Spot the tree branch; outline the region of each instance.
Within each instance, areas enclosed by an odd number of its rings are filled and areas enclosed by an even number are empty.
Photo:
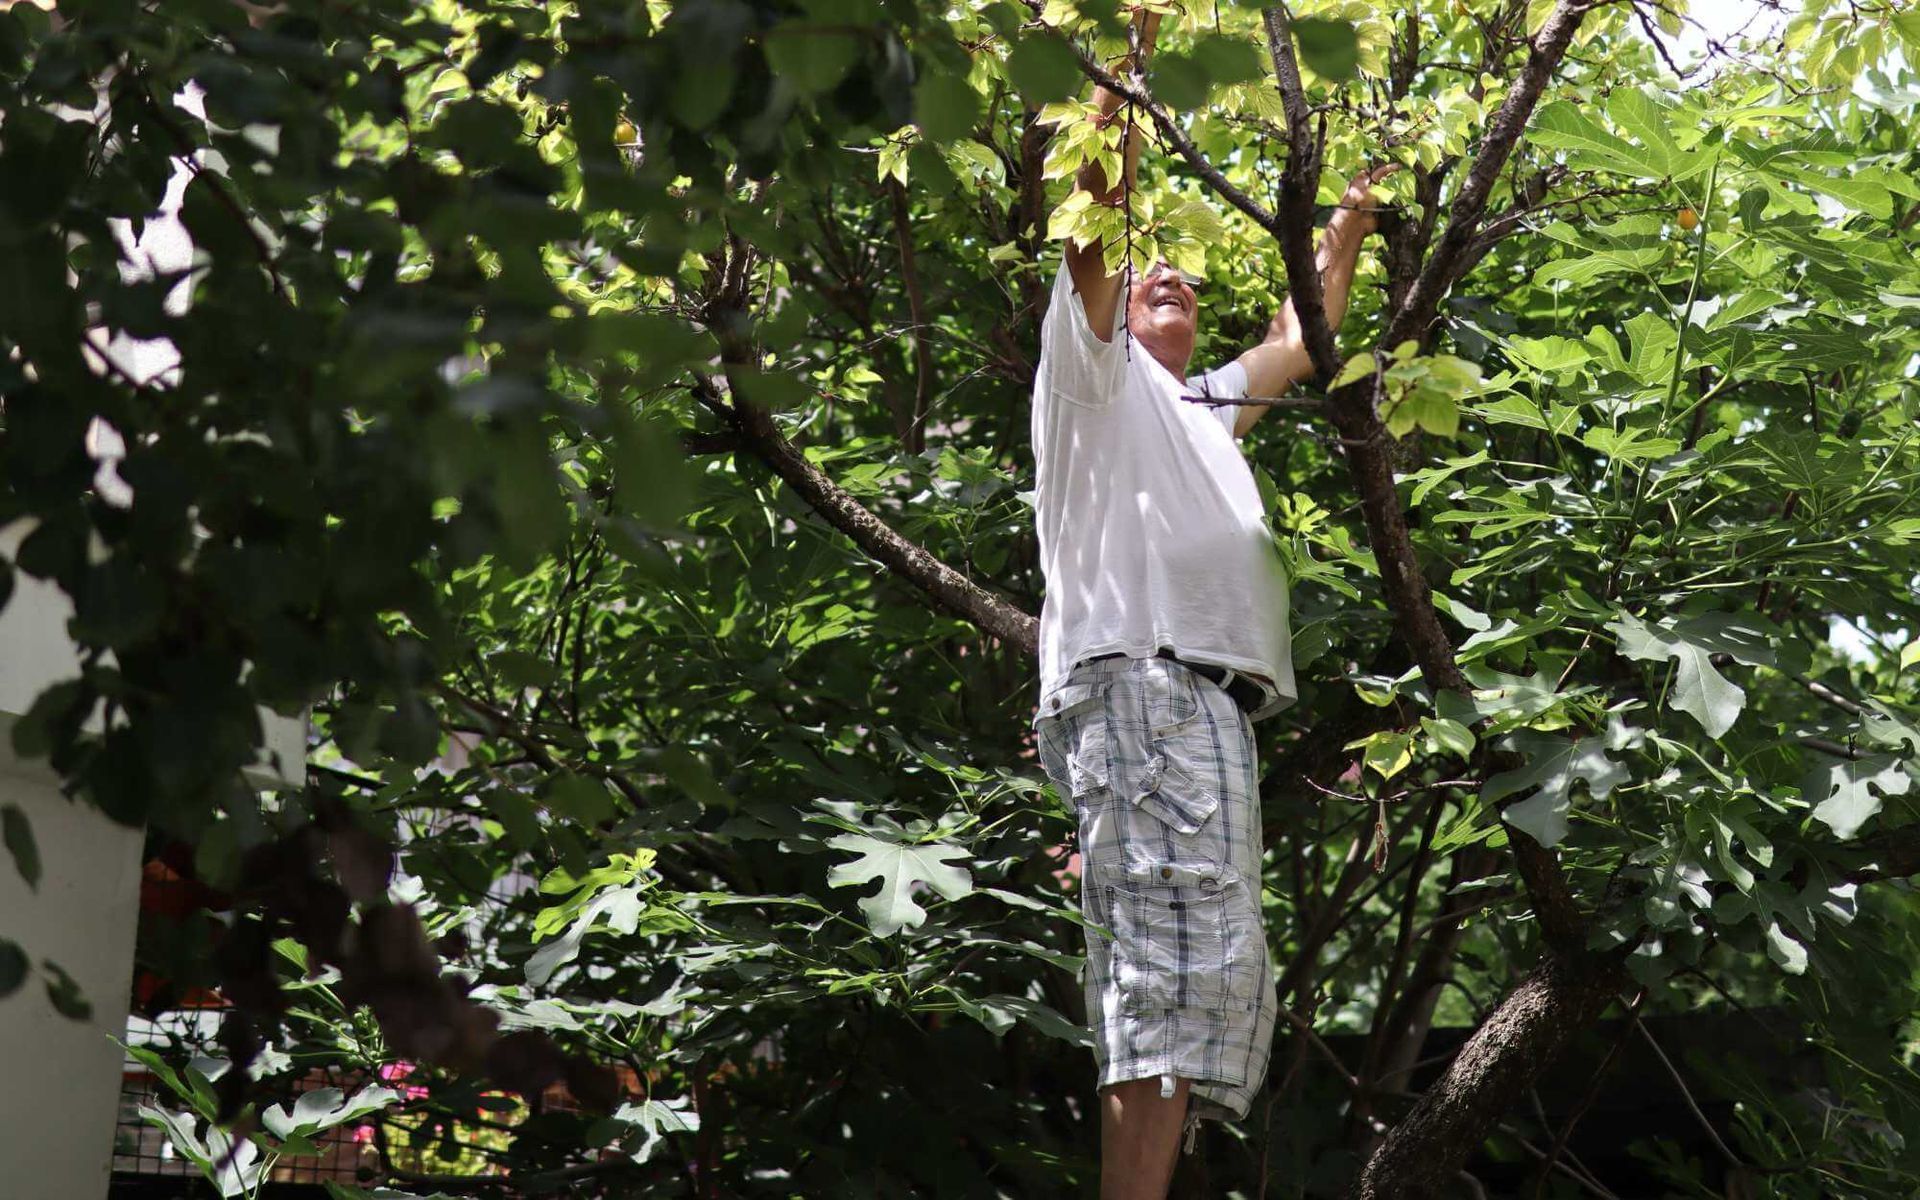
[[[1288,276],[1290,301],[1314,369],[1329,381],[1337,374],[1341,361],[1327,320],[1321,283],[1312,243],[1313,207],[1321,170],[1320,145],[1309,124],[1309,112],[1285,14],[1276,7],[1264,11],[1265,30],[1287,121],[1288,154],[1280,186],[1280,228],[1275,232]]]
[[[1062,41],[1072,53],[1086,76],[1146,113],[1162,137],[1201,177],[1222,198],[1241,211],[1272,236],[1281,237],[1281,226],[1277,217],[1235,185],[1201,153],[1173,118],[1144,90],[1134,88],[1103,68],[1090,54],[1070,39],[1062,36]],[[1023,0],[1037,18],[1044,10],[1043,0]]]
[[[1570,962],[1550,954],[1504,999],[1461,1048],[1450,1065],[1390,1133],[1364,1166],[1349,1195],[1355,1200],[1396,1200],[1444,1196],[1469,1152],[1481,1143],[1545,1067],[1604,1012],[1627,982],[1626,972],[1612,959]]]
[[[937,606],[1032,656],[1038,655],[1038,622],[1034,617],[972,582],[887,525],[812,463],[778,430],[769,414],[734,394],[735,403],[723,407],[746,445],[826,521],[851,539],[857,546],[930,597]],[[713,380],[696,373],[694,391],[711,408],[721,402],[719,389]]]
[[[1183,395],[1179,397],[1182,401],[1206,405],[1210,407],[1263,407],[1272,409],[1295,410],[1313,414],[1321,414],[1327,411],[1329,405],[1323,398],[1308,396],[1297,396],[1227,399],[1198,395]]]
[[[933,364],[928,322],[915,257],[906,189],[898,180],[889,178],[887,188],[891,200],[892,218],[912,327],[915,364],[914,394],[910,411],[896,414],[899,438],[908,454],[918,454],[924,449],[925,427],[933,383]]]
[[[1455,195],[1446,226],[1404,302],[1396,312],[1381,345],[1394,346],[1410,338],[1422,340],[1442,298],[1464,271],[1467,252],[1484,214],[1489,195],[1524,130],[1545,87],[1556,70],[1590,5],[1583,0],[1559,0],[1534,39],[1529,57],[1488,126],[1478,154]]]

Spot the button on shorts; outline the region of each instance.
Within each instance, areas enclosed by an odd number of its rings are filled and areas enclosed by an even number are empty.
[[[1087,950],[1083,981],[1099,1086],[1159,1076],[1166,1096],[1175,1077],[1192,1080],[1190,1118],[1224,1120],[1244,1118],[1266,1075],[1277,1003],[1260,907],[1261,830],[1252,724],[1223,689],[1177,663],[1158,658],[1121,658],[1079,664],[1044,700],[1034,726],[1044,768],[1064,798],[1070,797],[1077,818]]]

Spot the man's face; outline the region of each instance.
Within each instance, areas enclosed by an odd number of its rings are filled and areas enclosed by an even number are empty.
[[[1197,328],[1197,298],[1195,290],[1178,272],[1163,262],[1133,282],[1129,298],[1127,320],[1129,329],[1163,365],[1176,374],[1183,375],[1193,352]]]

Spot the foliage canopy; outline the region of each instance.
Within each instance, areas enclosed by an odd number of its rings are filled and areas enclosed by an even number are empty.
[[[1078,236],[1206,274],[1200,359],[1236,354],[1300,286],[1289,253],[1351,172],[1388,154],[1405,162],[1344,327],[1315,350],[1324,403],[1274,412],[1249,442],[1291,578],[1301,702],[1263,730],[1267,915],[1291,1011],[1260,1120],[1212,1146],[1216,1193],[1419,1195],[1449,1183],[1470,1152],[1559,1145],[1522,1102],[1536,1069],[1617,1001],[1637,1012],[1778,1003],[1827,1056],[1819,1103],[1749,1090],[1730,1148],[1758,1196],[1912,1195],[1920,1108],[1913,1065],[1920,752],[1919,264],[1920,14],[1897,4],[1809,4],[1767,43],[1669,62],[1680,6],[1468,1],[1181,10],[1134,107],[1162,142],[1125,214],[1071,194],[1074,170],[1119,151],[1078,97],[1120,44],[1122,12],[1102,0],[795,0],[362,3],[83,0],[0,9],[0,522],[33,522],[0,584],[23,571],[71,595],[84,672],[50,689],[11,732],[87,802],[190,853],[217,911],[147,931],[142,965],[235,1000],[222,1077],[155,1058],[186,1107],[154,1115],[231,1195],[328,1126],[404,1109],[423,1146],[487,1118],[496,1084],[534,1094],[562,1079],[590,1111],[529,1116],[491,1154],[529,1193],[1063,1195],[1092,1178],[1094,1125],[1078,1008],[1076,883],[1058,853],[1072,823],[1030,754],[1031,616],[1038,608],[1024,407],[1057,238]],[[263,799],[242,781],[266,710],[314,716],[310,785]],[[128,253],[182,165],[191,268],[153,271]],[[1436,1090],[1406,1094],[1432,1025],[1486,1022]],[[0,944],[0,992],[58,973]],[[1314,1032],[1363,1034],[1364,1062],[1333,1069]],[[131,372],[125,349],[162,338],[176,350],[165,371]],[[344,1090],[293,1104],[291,1079],[319,1067]],[[4,842],[31,879],[33,833],[9,811]],[[382,1086],[395,1061],[421,1063],[422,1096]],[[427,1171],[420,1182],[458,1193],[486,1183]]]

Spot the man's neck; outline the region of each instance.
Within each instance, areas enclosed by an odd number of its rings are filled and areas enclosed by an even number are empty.
[[[1185,380],[1187,368],[1191,360],[1191,346],[1183,353],[1164,345],[1159,345],[1137,334],[1133,334],[1134,340],[1168,371],[1178,379]]]

